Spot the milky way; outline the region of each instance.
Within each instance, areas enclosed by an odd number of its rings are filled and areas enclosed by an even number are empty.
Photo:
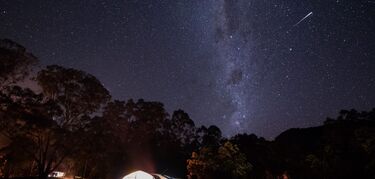
[[[42,65],[57,64],[84,70],[96,76],[112,94],[115,99],[126,100],[130,98],[162,102],[170,113],[180,108],[188,112],[197,125],[216,125],[222,129],[224,137],[241,132],[254,133],[271,139],[289,128],[321,125],[327,116],[334,117],[340,109],[350,109],[367,110],[375,106],[375,30],[374,2],[365,0],[193,0],[186,1],[166,0],[129,0],[125,1],[111,0],[37,0],[33,1],[11,0],[0,0],[0,38],[9,38],[23,45],[39,58]]]
[[[256,69],[256,64],[251,62],[251,38],[248,31],[251,27],[244,19],[246,16],[246,9],[250,4],[243,1],[223,1],[216,1],[214,6],[215,8],[215,33],[214,31],[215,38],[217,59],[212,62],[218,62],[222,68],[222,73],[219,73],[217,84],[219,93],[225,93],[221,95],[228,95],[231,104],[233,108],[232,112],[223,116],[223,118],[232,131],[233,132],[245,132],[244,123],[248,124],[251,121],[245,121],[249,118],[251,106],[251,90],[245,90],[252,82],[252,76]]]

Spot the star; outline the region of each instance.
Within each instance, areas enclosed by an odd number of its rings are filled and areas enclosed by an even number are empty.
[[[184,109],[197,125],[217,125],[226,137],[241,132],[252,133],[269,138],[273,138],[290,127],[310,127],[306,124],[320,124],[329,116],[334,116],[340,109],[351,108],[365,110],[375,106],[375,86],[374,37],[375,22],[372,9],[374,1],[343,1],[339,0],[313,3],[303,0],[280,1],[276,0],[262,1],[237,0],[177,1],[172,0],[158,1],[149,0],[141,1],[125,1],[103,0],[99,3],[92,1],[76,1],[72,0],[47,2],[40,0],[33,1],[6,1],[0,8],[1,25],[0,30],[1,38],[8,38],[18,42],[38,57],[42,65],[56,64],[83,70],[97,77],[111,92],[114,100],[140,99],[162,102],[169,114],[178,109]]]

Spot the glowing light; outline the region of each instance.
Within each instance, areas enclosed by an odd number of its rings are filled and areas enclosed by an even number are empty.
[[[298,25],[310,16],[313,15],[313,12],[311,12],[309,13],[298,22],[292,26],[294,27]]]
[[[63,172],[57,171],[55,171],[53,172],[47,176],[50,177],[60,178],[65,176],[65,173]]]
[[[132,173],[131,173],[123,177],[122,179],[153,179],[155,178],[151,175],[145,172],[141,171],[137,171]]]

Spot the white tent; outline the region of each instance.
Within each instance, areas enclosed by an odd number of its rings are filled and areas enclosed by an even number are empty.
[[[153,179],[155,178],[151,175],[145,172],[141,171],[135,171],[137,172],[133,172],[123,177],[122,179]]]

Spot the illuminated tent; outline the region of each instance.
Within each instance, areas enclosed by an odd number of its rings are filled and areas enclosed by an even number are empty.
[[[131,173],[123,177],[122,179],[154,179],[154,177],[152,175],[142,171],[138,171]]]

